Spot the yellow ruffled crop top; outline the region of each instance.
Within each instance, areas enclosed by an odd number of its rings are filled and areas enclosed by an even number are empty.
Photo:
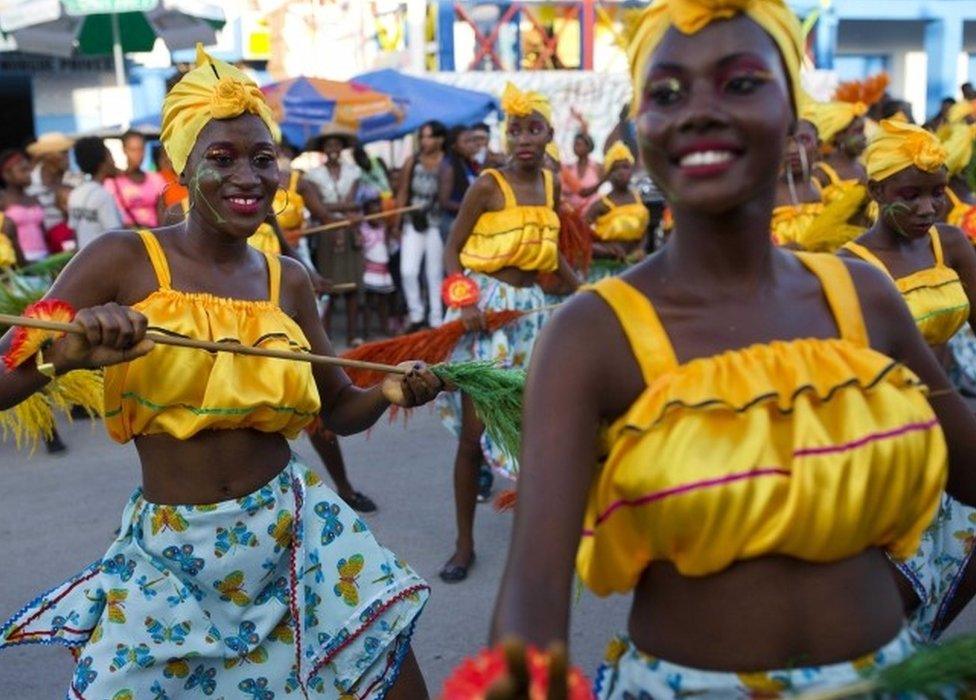
[[[204,430],[227,429],[251,429],[294,437],[319,414],[320,399],[309,363],[157,345],[147,356],[105,369],[105,421],[111,439],[124,443],[135,436],[161,433],[185,440]],[[233,341],[246,345],[308,353],[310,346],[300,327],[279,307],[280,263],[276,256],[266,255],[269,279],[269,300],[261,301],[230,299],[172,289],[168,263],[159,242],[150,231],[139,231],[158,279],[159,288],[132,307],[147,317],[150,330],[166,334],[218,342]]]
[[[794,205],[783,205],[774,207],[771,226],[774,242],[780,245],[794,244],[806,250],[804,234],[816,218],[822,213],[824,206],[822,202],[808,202]]]
[[[897,279],[893,278],[883,262],[864,246],[852,242],[845,245],[844,249],[879,268],[893,280],[905,300],[920,331],[929,345],[935,346],[944,344],[957,332],[968,319],[970,308],[968,298],[956,271],[944,264],[942,246],[937,230],[934,226],[929,232],[935,263],[933,267],[923,269]]]
[[[650,300],[620,278],[606,278],[591,288],[614,310],[642,371],[647,388],[603,434],[605,460],[591,484],[576,565],[583,581],[598,595],[630,591],[651,561],[671,561],[684,576],[705,576],[722,571],[737,561],[780,554],[812,562],[830,562],[852,556],[870,547],[882,547],[900,560],[913,554],[937,509],[947,477],[947,452],[942,432],[916,374],[870,347],[856,292],[844,262],[833,256],[799,253],[798,257],[820,280],[840,331],[840,338],[774,341],[680,363]]]
[[[613,241],[632,242],[641,240],[647,231],[650,218],[649,212],[636,193],[632,193],[634,198],[633,202],[626,204],[619,205],[613,202],[608,196],[604,196],[601,201],[607,209],[606,213],[597,218],[594,223],[593,230],[597,238],[603,241]]]
[[[507,267],[514,267],[524,270],[544,272],[554,272],[558,266],[558,243],[560,224],[554,205],[552,172],[542,170],[545,185],[546,205],[518,205],[513,191],[500,171],[493,169],[484,170],[496,180],[504,198],[504,210],[481,213],[460,255],[460,261],[463,267],[476,272],[493,273]]]
[[[859,204],[863,204],[868,195],[866,187],[855,179],[842,179],[833,167],[822,161],[816,163],[814,167],[824,173],[827,177],[829,181],[827,185],[822,186],[822,196],[824,203],[829,204],[842,196],[846,193],[852,191],[857,191],[860,195]]]

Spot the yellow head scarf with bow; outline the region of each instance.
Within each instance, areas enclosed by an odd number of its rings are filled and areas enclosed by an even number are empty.
[[[863,116],[867,113],[867,106],[863,103],[852,103],[840,101],[832,101],[830,102],[815,102],[809,105],[806,118],[816,126],[821,142],[826,143],[832,142],[835,136],[846,128],[857,118]]]
[[[604,157],[604,165],[605,171],[609,173],[617,163],[625,162],[631,164],[635,163],[635,158],[628,147],[620,140],[614,142],[612,146],[607,151]]]
[[[951,177],[957,175],[965,169],[972,159],[974,154],[974,141],[976,141],[976,126],[960,122],[945,125],[938,130],[938,136],[947,153],[946,166]]]
[[[635,96],[642,94],[641,87],[645,79],[650,58],[670,26],[687,35],[695,34],[713,21],[731,18],[743,13],[765,30],[777,45],[785,64],[795,113],[800,114],[800,83],[799,74],[804,52],[804,45],[799,21],[783,0],[655,0],[639,17],[628,51]],[[632,102],[632,115],[636,113],[639,101],[635,98]]]
[[[552,109],[549,100],[541,93],[530,91],[521,91],[512,83],[508,81],[501,98],[501,108],[506,116],[526,117],[534,111],[543,116],[547,123],[552,124]]]
[[[275,141],[280,140],[280,131],[271,110],[258,86],[245,74],[229,64],[209,56],[198,43],[197,48],[196,64],[169,92],[163,102],[161,140],[177,173],[182,174],[190,154],[203,127],[212,120],[232,119],[245,113],[257,114],[268,127]]]
[[[877,181],[883,180],[909,167],[913,166],[926,172],[934,172],[945,165],[947,152],[935,135],[919,126],[890,119],[879,121],[877,133],[866,150],[864,160],[869,179]]]
[[[976,107],[971,101],[963,99],[954,103],[948,112],[947,117],[949,123],[958,123],[963,122],[969,117],[976,113]]]

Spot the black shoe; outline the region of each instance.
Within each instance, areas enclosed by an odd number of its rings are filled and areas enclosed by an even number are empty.
[[[360,513],[371,513],[377,511],[378,507],[372,499],[358,491],[354,491],[350,497],[344,499],[347,504],[354,510]]]
[[[471,556],[466,566],[447,563],[438,574],[440,579],[446,583],[458,583],[463,581],[468,577],[469,569],[473,567],[476,557],[475,553],[472,552]]]
[[[480,503],[488,502],[491,498],[494,480],[494,476],[491,470],[486,464],[482,464],[479,472],[477,501]]]
[[[45,446],[48,454],[55,454],[62,453],[68,449],[61,439],[59,435],[55,432],[49,440],[45,440]]]

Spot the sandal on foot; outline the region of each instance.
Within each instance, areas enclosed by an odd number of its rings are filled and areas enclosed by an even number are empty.
[[[473,552],[466,566],[447,563],[438,574],[440,579],[446,583],[456,583],[464,581],[467,577],[470,568],[474,565],[476,556]]]
[[[354,491],[350,496],[343,499],[352,509],[360,513],[371,513],[377,511],[378,507],[372,499],[360,492]]]

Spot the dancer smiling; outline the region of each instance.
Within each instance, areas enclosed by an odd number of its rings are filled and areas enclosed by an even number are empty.
[[[884,552],[900,560],[912,555],[938,507],[946,477],[946,440],[951,461],[947,491],[964,502],[976,502],[976,422],[948,383],[887,276],[867,264],[775,248],[769,234],[779,164],[798,113],[799,67],[804,52],[799,24],[783,0],[657,0],[641,15],[631,55],[643,161],[673,205],[676,229],[665,249],[618,277],[606,279],[568,303],[548,324],[534,354],[527,384],[518,513],[493,627],[494,638],[514,633],[539,646],[567,638],[574,558],[582,581],[598,594],[634,592],[627,637],[613,643],[596,683],[600,697],[766,697],[852,682],[872,667],[898,662],[913,651],[916,639],[904,625],[901,599]]]
[[[428,586],[400,560],[377,544],[365,525],[291,453],[287,440],[321,413],[326,426],[346,434],[371,426],[391,403],[417,405],[433,399],[440,382],[419,367],[401,379],[360,391],[335,367],[166,346],[154,348],[144,336],[148,326],[170,334],[301,352],[333,354],[319,321],[309,277],[300,264],[252,249],[245,241],[268,215],[278,183],[274,121],[259,89],[246,75],[198,50],[198,63],[170,92],[163,105],[163,142],[194,204],[185,222],[153,231],[107,233],[83,249],[57,280],[49,296],[76,306],[85,336],[67,335],[0,378],[0,408],[16,404],[43,386],[50,376],[73,368],[105,366],[106,425],[113,440],[136,442],[144,483],[126,506],[119,534],[104,558],[31,603],[0,628],[0,647],[37,642],[71,647],[78,660],[68,697],[176,697],[192,690],[220,697],[296,692],[305,696],[425,698],[425,685],[408,646],[413,625],[427,598]]]

